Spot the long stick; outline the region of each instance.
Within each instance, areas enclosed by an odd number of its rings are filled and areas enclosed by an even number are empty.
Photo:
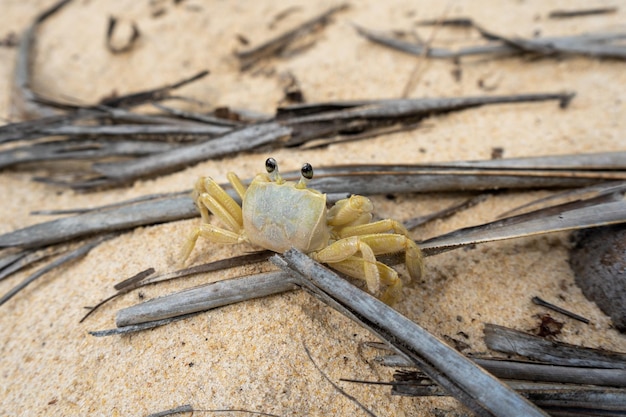
[[[418,325],[375,298],[352,285],[296,249],[291,249],[281,257],[277,256],[271,258],[278,266],[300,277],[305,288],[317,295],[326,303],[372,331],[396,349],[406,355],[431,378],[440,384],[460,401],[479,415],[512,416],[548,416],[508,387]]]

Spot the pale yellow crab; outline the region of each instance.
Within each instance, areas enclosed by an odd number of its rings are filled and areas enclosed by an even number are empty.
[[[369,291],[378,296],[382,284],[388,286],[380,298],[388,304],[394,303],[400,296],[402,283],[395,270],[377,260],[375,256],[404,252],[406,268],[412,279],[421,277],[423,265],[421,252],[415,242],[408,237],[408,232],[399,222],[389,219],[371,222],[373,206],[370,200],[363,196],[355,195],[339,201],[327,210],[326,195],[314,189],[306,188],[306,184],[313,176],[313,168],[307,163],[302,168],[300,181],[296,183],[283,180],[279,173],[276,161],[269,157],[266,161],[266,173],[258,174],[246,189],[235,173],[228,173],[227,178],[243,202],[241,206],[219,185],[210,177],[199,178],[194,187],[193,197],[202,217],[202,222],[189,238],[184,250],[183,259],[187,259],[200,236],[214,242],[229,244],[248,243],[277,252],[283,252],[294,247],[306,253],[314,259],[331,267],[349,276],[365,280]],[[209,212],[214,214],[224,223],[225,229],[209,224]]]

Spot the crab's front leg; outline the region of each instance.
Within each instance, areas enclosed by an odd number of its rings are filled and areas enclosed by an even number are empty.
[[[187,259],[195,246],[197,239],[201,236],[213,242],[234,244],[242,241],[243,218],[241,206],[213,179],[209,177],[201,177],[195,184],[192,197],[202,217],[202,224],[192,232],[183,248],[181,257],[183,262]],[[234,173],[228,173],[227,178],[237,193],[242,199],[245,194],[246,188]],[[227,227],[223,229],[209,224],[209,212],[214,213]]]

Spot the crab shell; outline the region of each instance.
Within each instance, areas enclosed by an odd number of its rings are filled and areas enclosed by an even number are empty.
[[[296,187],[296,183],[287,181],[282,183],[272,182],[266,174],[258,174],[249,186],[243,199],[242,209],[244,229],[247,237],[250,242],[261,247],[280,253],[294,247],[306,253],[319,250],[327,246],[330,238],[330,231],[327,221],[326,195],[312,189]]]

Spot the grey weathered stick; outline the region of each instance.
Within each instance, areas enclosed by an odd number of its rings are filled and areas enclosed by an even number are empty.
[[[184,146],[175,150],[146,157],[127,163],[95,164],[94,169],[104,175],[114,183],[121,180],[126,182],[157,173],[169,172],[212,158],[246,150],[250,150],[260,146],[277,142],[288,137],[291,133],[291,129],[272,122],[249,126],[209,141],[197,144]]]
[[[14,148],[6,151],[0,151],[0,169],[11,167],[22,164],[37,162],[67,160],[85,160],[119,156],[142,156],[169,151],[175,148],[176,144],[164,142],[134,141],[116,140],[111,142],[101,138],[101,140],[59,141],[40,143],[33,145]]]
[[[14,73],[13,86],[12,103],[14,107],[20,107],[15,111],[20,114],[21,118],[30,118],[52,116],[56,113],[49,108],[41,105],[37,103],[35,93],[31,90],[32,78],[31,59],[36,37],[36,33],[40,24],[67,5],[71,0],[63,0],[58,2],[37,16],[29,27],[22,34]]]
[[[427,374],[473,411],[480,415],[508,416],[512,415],[527,416],[543,416],[547,415],[456,351],[415,323],[411,321],[377,299],[352,285],[298,250],[291,249],[281,257],[276,256],[272,258],[280,267],[293,273],[302,280],[302,284],[325,302],[372,331],[396,349],[409,357]]]
[[[272,272],[250,276],[220,281],[193,288],[169,295],[150,300],[146,302],[120,310],[116,317],[116,326],[123,327],[185,315],[256,298],[263,297],[295,289],[294,280],[290,275],[284,272]]]
[[[433,166],[418,166],[366,165],[316,168],[316,176],[311,183],[312,187],[328,194],[340,194],[350,193],[366,195],[388,193],[483,190],[509,188],[556,187],[574,187],[602,181],[603,174],[594,171],[598,169],[612,170],[613,175],[624,175],[623,170],[626,165],[626,151],[609,156],[604,154],[592,155],[580,155],[580,160],[593,168],[585,177],[579,178],[558,169],[549,170],[545,158],[509,159],[513,168],[507,171],[507,175],[500,175],[502,171],[490,170],[490,163],[500,165],[501,161],[474,162],[475,168],[466,167],[462,170],[450,170]],[[0,247],[22,246],[27,247],[38,247],[94,233],[102,233],[111,230],[124,230],[139,226],[184,219],[197,216],[197,211],[190,197],[183,195],[175,195],[170,198],[125,204],[105,209],[98,213],[90,212],[76,216],[45,222],[0,235]],[[590,215],[583,224],[572,219],[574,228],[597,224],[598,217],[605,214],[589,208],[585,212]],[[450,246],[455,242],[449,234],[444,241],[432,240],[428,242],[429,250]],[[523,170],[535,162],[542,166],[548,176],[538,176],[533,169]],[[576,156],[564,156],[563,167],[575,164]],[[286,179],[297,179],[300,173],[284,173]],[[462,233],[478,235],[478,231],[466,230]]]
[[[626,393],[623,389],[570,384],[541,383],[507,380],[507,385],[553,416],[573,417],[592,416],[621,417],[626,406]],[[394,381],[384,385],[392,385],[392,395],[415,396],[444,396],[448,394],[437,386],[427,384],[420,375],[411,373],[404,373],[396,372],[394,376]]]
[[[489,348],[494,350],[521,355],[532,359],[559,365],[604,368],[626,369],[626,353],[602,351],[549,340],[533,335],[493,324],[485,324],[485,342]]]
[[[606,386],[626,387],[626,370],[620,369],[614,369],[568,366],[556,365],[545,363],[506,360],[482,358],[469,358],[498,378],[513,380],[540,381],[558,383],[586,384]],[[397,368],[414,367],[413,363],[405,357],[400,355],[389,355],[376,358],[376,361],[382,365]]]
[[[160,223],[194,217],[198,212],[190,197],[186,196],[163,200],[152,200],[118,208],[105,209],[50,221],[34,225],[5,234],[0,237],[0,247],[10,247],[15,246],[27,248],[32,247],[40,247],[98,233],[123,230],[143,225]]]
[[[205,124],[186,125],[182,125],[170,122],[168,125],[163,124],[159,125],[133,125],[127,124],[95,126],[78,126],[68,125],[55,127],[43,128],[39,130],[40,136],[66,136],[70,137],[79,136],[93,137],[110,136],[126,137],[139,136],[149,137],[158,135],[162,137],[174,137],[178,136],[183,137],[192,136],[204,138],[208,138],[227,133],[233,130],[231,127]]]

